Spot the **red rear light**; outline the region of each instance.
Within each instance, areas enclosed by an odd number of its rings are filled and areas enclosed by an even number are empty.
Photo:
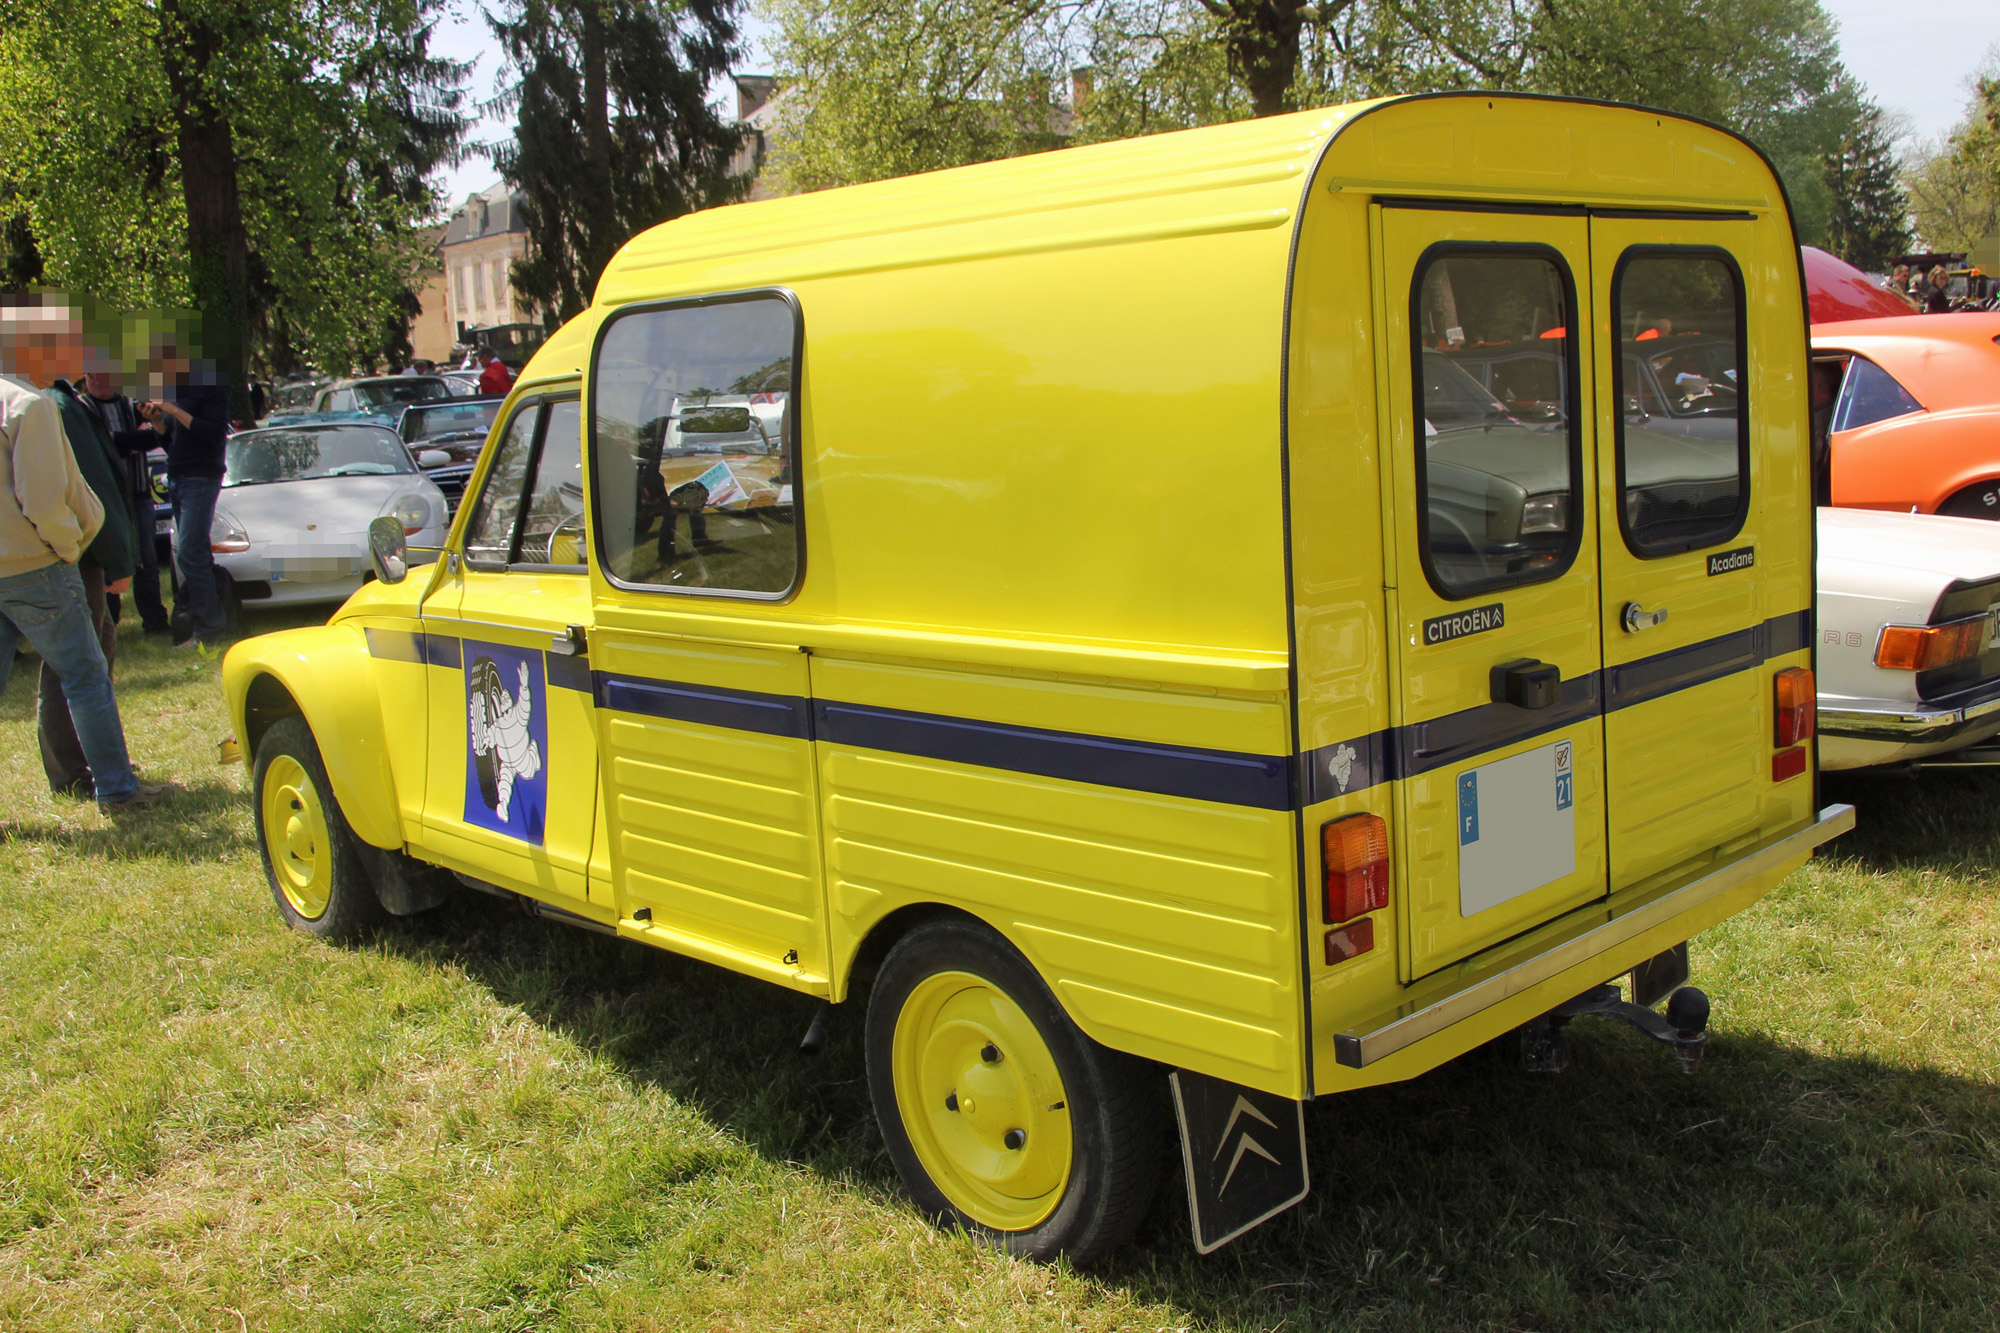
[[[1325,958],[1328,965],[1337,964],[1370,951],[1373,946],[1373,918],[1363,918],[1344,927],[1325,932]]]
[[[1779,782],[1798,776],[1806,770],[1808,757],[1806,748],[1801,746],[1778,751],[1772,758],[1772,781]]]
[[[1343,922],[1388,905],[1389,873],[1386,827],[1379,815],[1359,814],[1328,822],[1322,829],[1324,880],[1324,919],[1329,923]]]
[[[1815,730],[1816,702],[1815,678],[1811,670],[1794,667],[1777,672],[1774,681],[1775,705],[1775,745],[1779,747],[1792,746],[1813,736]]]
[[[1885,669],[1922,671],[1953,664],[1978,656],[1987,646],[1990,616],[1983,616],[1939,626],[1885,626],[1881,632],[1874,658],[1876,665]]]

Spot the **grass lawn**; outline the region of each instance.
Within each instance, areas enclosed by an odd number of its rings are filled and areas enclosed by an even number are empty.
[[[327,947],[282,929],[253,850],[243,767],[216,767],[211,744],[226,732],[214,667],[128,632],[121,644],[120,691],[135,757],[190,790],[170,808],[118,824],[46,792],[34,743],[32,677],[18,670],[0,705],[0,1238],[0,1329],[1086,1329],[1993,1330],[2000,1322],[2000,778],[1932,776],[1829,791],[1861,806],[1861,827],[1759,906],[1694,943],[1695,978],[1716,1000],[1715,1041],[1698,1077],[1624,1027],[1579,1022],[1568,1074],[1532,1078],[1481,1052],[1412,1082],[1320,1103],[1309,1111],[1315,1191],[1305,1204],[1207,1260],[1192,1254],[1179,1186],[1108,1269],[1082,1274],[1006,1261],[930,1229],[910,1211],[880,1146],[863,1087],[856,1006],[842,1011],[825,1054],[798,1056],[808,1001],[694,962],[520,916],[472,897],[350,948]]]

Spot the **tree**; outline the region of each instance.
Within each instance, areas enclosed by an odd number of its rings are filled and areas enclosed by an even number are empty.
[[[1902,180],[1910,198],[1915,228],[1925,246],[1936,251],[1968,251],[2000,231],[2000,54],[1990,54],[1981,69],[1992,73],[1976,79],[1974,93],[1964,118],[1946,137],[1918,148],[1906,166]]]
[[[459,108],[464,69],[427,53],[434,0],[115,0],[6,0],[0,39],[0,159],[42,256],[46,281],[128,306],[192,305],[199,313],[204,349],[240,390],[251,344],[268,364],[309,356],[339,370],[379,357],[385,320],[408,291],[417,269],[419,226],[436,207],[429,174],[457,154],[466,125]]]
[[[1864,104],[1852,127],[1834,151],[1823,156],[1823,169],[1832,204],[1827,229],[1827,248],[1858,268],[1885,273],[1910,241],[1907,197],[1898,180],[1894,151],[1879,108]]]
[[[779,176],[791,188],[813,188],[987,159],[1047,146],[1051,128],[1071,142],[1120,137],[1386,94],[1481,87],[1636,101],[1716,121],[1746,134],[1768,152],[1788,186],[1805,238],[1823,235],[1834,204],[1824,162],[1855,129],[1865,106],[1839,63],[1835,30],[1816,0],[1293,0],[932,0],[900,8],[879,0],[770,0],[790,114],[777,149]],[[1061,96],[1067,72],[1080,63],[1090,67],[1087,97],[1066,107]]]
[[[551,330],[589,305],[598,278],[619,248],[639,231],[699,208],[733,200],[742,187],[728,172],[739,133],[705,102],[707,85],[728,70],[737,53],[736,0],[510,0],[506,15],[487,18],[519,80],[507,96],[518,116],[514,140],[493,147],[494,162],[509,185],[523,192],[530,253],[511,268],[513,287],[539,309]]]

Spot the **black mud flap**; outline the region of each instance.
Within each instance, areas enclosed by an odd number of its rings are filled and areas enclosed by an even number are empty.
[[[1176,1069],[1170,1077],[1180,1129],[1195,1249],[1206,1255],[1302,1200],[1309,1190],[1302,1103],[1188,1071]]]

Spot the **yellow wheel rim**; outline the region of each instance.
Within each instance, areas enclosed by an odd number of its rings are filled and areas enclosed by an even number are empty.
[[[332,868],[330,839],[322,802],[309,775],[295,758],[282,754],[267,767],[262,794],[262,811],[265,842],[278,887],[293,910],[305,919],[315,919],[325,913],[330,899]]]
[[[996,1231],[1021,1231],[1039,1224],[1053,1212],[1063,1196],[1072,1162],[1072,1134],[1064,1087],[1052,1055],[1035,1025],[1009,996],[982,978],[963,972],[942,972],[928,977],[915,988],[898,1015],[891,1051],[897,1106],[919,1161],[946,1198],[965,1214]]]

